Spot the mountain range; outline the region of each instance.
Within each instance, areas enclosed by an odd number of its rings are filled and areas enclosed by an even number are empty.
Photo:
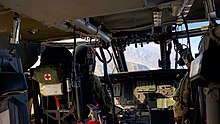
[[[160,49],[159,45],[155,44],[145,44],[143,47],[139,46],[136,49],[134,44],[131,45],[126,47],[126,49],[124,53],[126,61],[127,66],[129,71],[149,70],[158,69],[159,69],[158,65],[158,61],[160,58]],[[101,62],[97,60],[96,65],[96,74],[99,75],[103,75],[103,67]],[[110,62],[108,65],[108,73],[112,73],[117,72],[113,62]],[[107,54],[106,56],[108,56]]]

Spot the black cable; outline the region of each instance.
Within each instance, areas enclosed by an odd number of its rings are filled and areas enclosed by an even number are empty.
[[[110,49],[107,49],[108,55],[109,53],[110,58],[107,62],[108,65],[109,61],[110,63],[113,57],[111,56],[113,56],[109,50]]]
[[[189,50],[190,55],[192,55],[191,48],[190,39],[188,26],[187,22],[182,12],[181,17],[182,15],[184,25],[185,25],[187,37],[187,43]],[[191,58],[191,60],[192,60],[192,59]]]
[[[177,38],[173,39],[175,54],[176,52],[175,57],[175,69],[177,69],[178,61],[178,43],[179,45],[178,38],[177,29],[177,25],[175,25],[175,29],[176,37]]]
[[[73,29],[74,37],[74,42],[73,51],[72,56],[73,54],[72,60],[72,64],[73,62],[72,67],[72,78],[74,78],[73,74],[75,74],[76,70],[75,65],[74,67],[75,63],[75,56],[76,42],[76,33],[75,35],[76,31],[75,32],[76,28],[75,25]]]
[[[106,49],[110,57],[108,61],[106,61],[108,65],[109,62],[110,63],[113,57],[109,50],[110,49]],[[100,62],[104,63],[104,61],[103,60],[97,52],[95,52],[95,54]]]
[[[109,85],[111,97],[111,102],[112,100],[111,104],[112,110],[112,120],[113,118],[112,123],[115,124],[116,124],[115,117],[115,113],[114,100],[114,96],[113,87],[110,79],[108,73],[107,67],[107,63],[105,55],[102,47],[101,46],[99,47],[103,62],[104,76],[104,80],[105,80],[107,85]]]
[[[100,56],[96,51],[95,54],[100,62],[104,63],[104,62],[101,58]]]

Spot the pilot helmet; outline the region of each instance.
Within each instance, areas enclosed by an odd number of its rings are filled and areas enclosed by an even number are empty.
[[[92,74],[94,74],[96,64],[95,57],[95,50],[91,47],[87,45],[84,44],[76,46],[75,53],[74,58],[75,56],[75,63],[80,65],[80,71],[83,72],[87,72],[91,75]]]

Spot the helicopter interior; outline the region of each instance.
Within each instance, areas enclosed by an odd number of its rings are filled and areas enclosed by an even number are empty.
[[[87,0],[52,0],[17,0],[16,2],[12,0],[0,0],[0,80],[4,85],[0,89],[0,122],[23,124],[29,124],[30,120],[37,124],[43,120],[43,123],[65,123],[74,120],[84,124],[84,119],[89,115],[82,115],[84,110],[80,105],[86,106],[83,102],[88,103],[87,99],[82,97],[81,90],[78,86],[80,82],[88,82],[88,78],[94,65],[94,54],[102,62],[103,76],[99,76],[101,83],[106,86],[106,91],[110,94],[112,103],[110,108],[113,115],[110,120],[97,118],[100,112],[92,106],[87,106],[96,113],[91,118],[100,119],[104,122],[126,124],[162,124],[160,123],[175,124],[174,114],[172,108],[175,102],[171,99],[179,85],[181,80],[189,70],[188,68],[181,69],[176,66],[187,66],[191,62],[190,73],[190,81],[195,82],[197,90],[192,93],[194,104],[192,122],[204,124],[207,120],[209,124],[218,124],[219,120],[216,114],[211,106],[219,106],[218,102],[214,105],[210,96],[206,96],[211,102],[206,103],[203,92],[203,88],[219,88],[218,81],[219,83],[218,73],[213,73],[213,69],[219,70],[220,66],[217,66],[220,61],[218,57],[214,58],[210,56],[217,56],[219,50],[220,28],[218,21],[220,18],[220,0],[119,0],[95,0],[91,1]],[[159,69],[155,70],[129,71],[124,53],[130,44],[138,45],[147,45],[153,43],[159,45],[160,59],[157,61]],[[62,64],[61,68],[65,68],[62,80],[54,80],[58,84],[50,85],[49,89],[39,89],[39,79],[32,81],[36,68],[31,68],[37,61],[39,56],[51,47],[58,49],[47,53],[41,60],[40,66],[57,64],[56,61]],[[81,61],[82,54],[75,55],[75,49],[82,44],[93,48],[88,50],[88,55],[83,55],[88,65],[88,70],[84,69],[84,61],[78,65],[72,61],[71,54],[74,59]],[[201,40],[192,42],[200,42],[199,53],[194,58],[191,52],[190,37],[201,36]],[[170,57],[172,45],[175,47],[175,51],[179,56],[175,68],[171,68],[171,62]],[[208,26],[201,26],[197,28],[189,29],[189,23],[208,22]],[[117,72],[111,73],[108,72],[108,65],[109,61],[113,61]],[[44,81],[40,84],[40,88],[46,87],[45,83],[52,78],[44,75]],[[34,114],[30,114],[29,104],[31,99],[33,104]],[[59,51],[59,47],[74,50],[70,53],[65,51]],[[181,44],[178,40],[186,37],[187,45]],[[48,103],[51,102],[52,97],[55,108],[48,107]],[[101,50],[99,55],[92,53],[97,49]],[[106,61],[105,52],[110,55],[110,59]],[[183,26],[184,30],[177,30],[177,26]],[[53,70],[52,65],[49,71],[58,72],[57,68]],[[37,99],[39,94],[45,96],[41,99]],[[60,106],[58,100],[62,101],[64,107]],[[63,40],[73,40],[70,42],[60,42]],[[81,75],[84,70],[87,70],[85,75]],[[210,111],[205,111],[206,108],[210,108]],[[70,85],[73,80],[74,86]],[[7,118],[2,118],[5,114]],[[66,89],[61,91],[64,86]],[[65,97],[56,97],[61,95]],[[87,84],[82,86],[88,87]],[[82,41],[78,41],[79,37]]]

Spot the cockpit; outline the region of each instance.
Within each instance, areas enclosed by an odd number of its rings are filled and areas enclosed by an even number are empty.
[[[204,124],[219,124],[219,82],[218,70],[220,70],[218,54],[219,54],[220,28],[219,24],[220,10],[220,0],[137,0],[105,1],[95,0],[91,1],[67,0],[62,1],[26,0],[15,1],[11,0],[0,0],[0,123],[11,124],[91,124]]]

